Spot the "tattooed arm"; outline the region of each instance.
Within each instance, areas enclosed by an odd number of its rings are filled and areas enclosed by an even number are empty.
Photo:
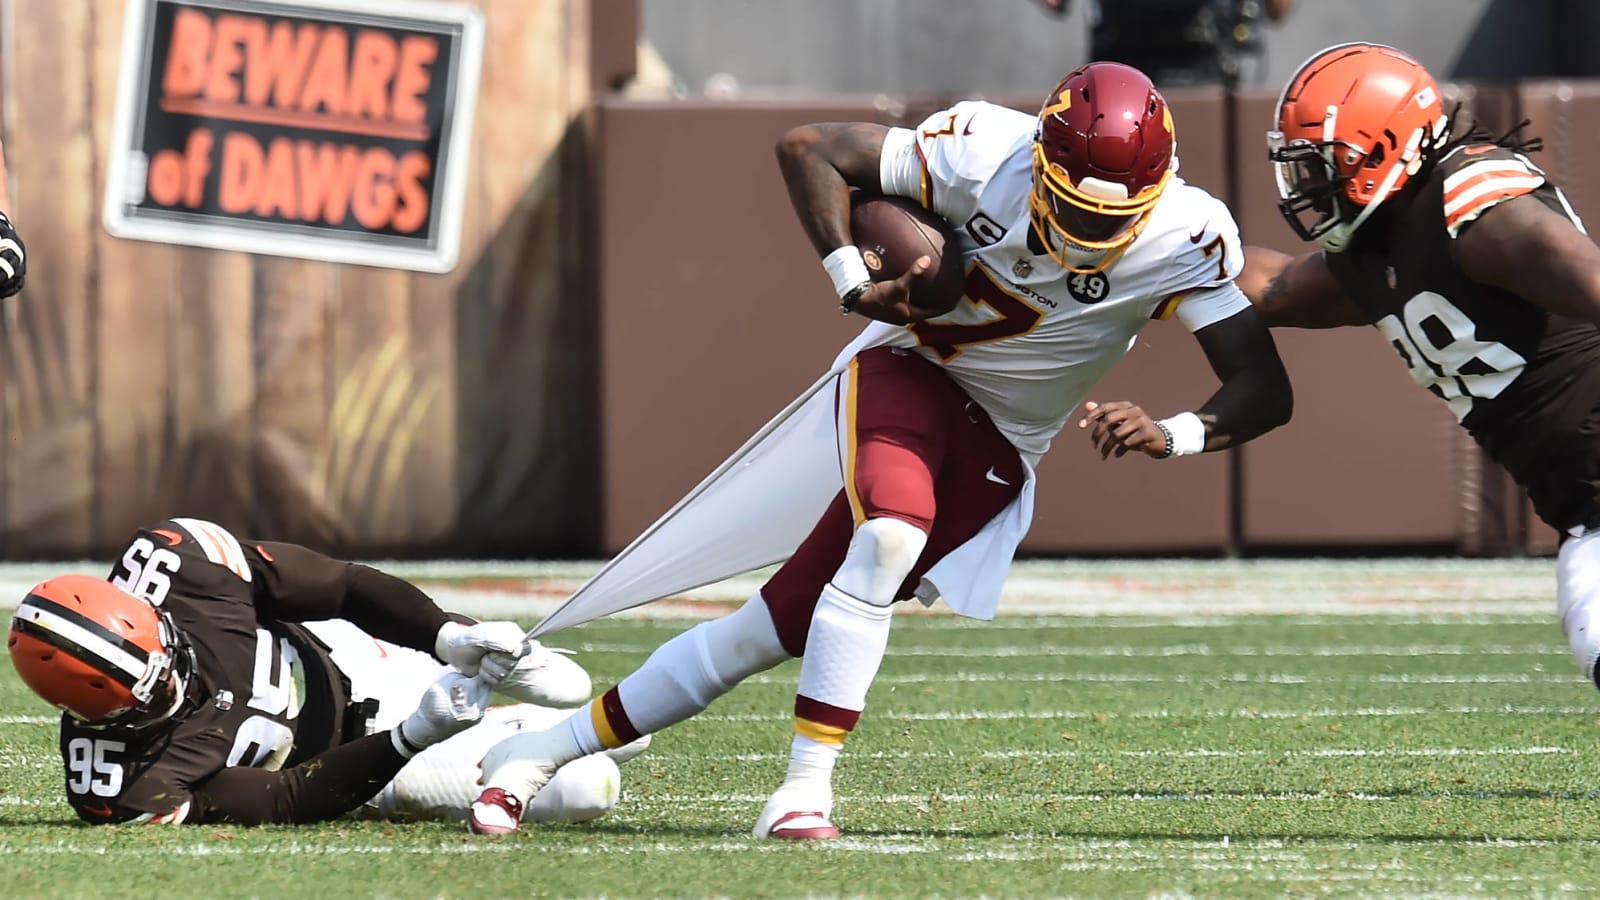
[[[775,150],[794,211],[817,253],[825,260],[840,248],[854,244],[850,229],[850,188],[881,194],[880,157],[888,126],[869,123],[819,123],[793,128],[782,137]],[[847,308],[866,317],[902,325],[935,313],[915,310],[910,305],[910,282],[932,262],[927,256],[916,260],[901,277],[891,281],[875,282]]]
[[[888,127],[869,123],[821,123],[797,127],[786,133],[775,149],[792,205],[808,237],[821,257],[852,242],[849,227],[849,188],[854,187],[874,193],[880,192],[879,156]]]

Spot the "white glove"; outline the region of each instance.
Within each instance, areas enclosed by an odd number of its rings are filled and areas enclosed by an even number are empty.
[[[591,697],[592,685],[588,673],[578,663],[568,658],[572,651],[545,647],[535,640],[527,639],[519,653],[512,654],[490,651],[482,657],[480,675],[499,692],[520,701],[548,707],[567,708],[582,704]]]
[[[408,760],[427,747],[444,740],[480,721],[491,701],[491,688],[481,679],[451,671],[446,673],[426,689],[415,711],[391,731],[391,739],[395,750]]]
[[[495,652],[519,658],[527,652],[525,641],[526,630],[516,623],[508,621],[492,621],[467,625],[457,622],[448,622],[439,629],[435,642],[435,656],[464,674],[471,676],[478,674],[482,659],[486,653]]]

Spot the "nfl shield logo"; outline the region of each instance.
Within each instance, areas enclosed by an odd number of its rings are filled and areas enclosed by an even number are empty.
[[[1031,275],[1033,267],[1031,261],[1025,258],[1019,258],[1015,263],[1013,267],[1013,272],[1016,277],[1021,278],[1026,278]]]
[[[1386,281],[1389,288],[1394,289],[1397,285],[1397,279],[1395,269],[1391,266],[1387,266],[1385,270]]]

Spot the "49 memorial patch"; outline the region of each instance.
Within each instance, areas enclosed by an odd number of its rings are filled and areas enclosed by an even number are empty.
[[[458,255],[463,196],[483,42],[482,14],[470,6],[409,0],[322,0],[129,0],[125,27],[119,95],[104,210],[105,227],[115,236],[440,273],[454,267]]]

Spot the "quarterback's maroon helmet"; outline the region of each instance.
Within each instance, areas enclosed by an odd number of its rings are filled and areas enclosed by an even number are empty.
[[[1045,241],[1051,257],[1073,271],[1096,271],[1112,264],[1131,243],[1147,221],[1175,168],[1175,140],[1171,115],[1164,100],[1146,75],[1133,67],[1113,62],[1094,62],[1073,71],[1058,84],[1041,109],[1033,147],[1033,189],[1029,199],[1032,219]],[[1071,260],[1087,251],[1092,262],[1080,264]]]

